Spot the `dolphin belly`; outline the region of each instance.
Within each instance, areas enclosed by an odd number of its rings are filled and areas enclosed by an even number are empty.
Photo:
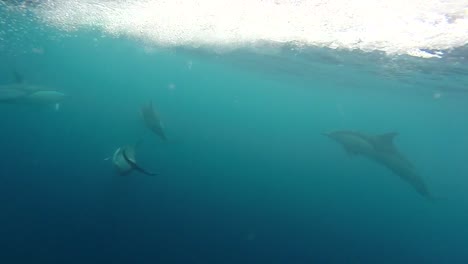
[[[151,101],[149,104],[142,107],[141,110],[144,122],[148,129],[149,129],[155,134],[159,136],[163,141],[167,141],[167,138],[164,131],[164,126],[158,114],[154,109]]]
[[[24,100],[30,103],[39,104],[55,104],[61,102],[65,98],[65,94],[62,93],[57,91],[50,90],[48,91],[40,91],[34,92],[24,97]]]
[[[122,148],[118,148],[114,153],[112,159],[112,161],[115,167],[119,173],[123,175],[128,173],[133,169],[131,165],[125,159],[122,154]]]
[[[349,152],[351,152],[357,154],[368,155],[374,152],[374,148],[373,147],[370,143],[363,139],[359,137],[357,137],[353,135],[344,135],[337,139],[342,143],[342,144],[345,149]]]

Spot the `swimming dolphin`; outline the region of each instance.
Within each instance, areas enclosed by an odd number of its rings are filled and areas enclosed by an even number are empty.
[[[165,134],[164,127],[164,126],[160,118],[158,113],[154,110],[152,102],[150,101],[151,102],[147,105],[143,106],[141,109],[141,113],[145,124],[147,128],[160,137],[162,140],[167,141],[167,138]]]
[[[371,135],[353,131],[336,131],[323,134],[341,144],[345,150],[350,155],[362,155],[386,167],[412,186],[419,194],[431,201],[433,198],[421,177],[417,173],[411,162],[406,159],[397,149],[392,140],[399,134],[395,132],[378,135]]]
[[[22,77],[15,72],[16,83],[5,85],[0,85],[0,103],[7,104],[16,104],[39,105],[55,105],[57,111],[60,103],[67,97],[64,93],[45,87],[34,85],[30,85],[23,81]]]
[[[121,175],[126,175],[130,174],[134,170],[138,171],[144,174],[152,176],[157,174],[148,171],[140,167],[136,162],[135,156],[135,152],[136,144],[134,145],[130,145],[118,148],[114,153],[112,157],[112,162],[117,171]]]

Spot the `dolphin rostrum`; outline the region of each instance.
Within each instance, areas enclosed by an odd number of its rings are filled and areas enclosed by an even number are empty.
[[[31,85],[24,82],[20,76],[15,72],[16,79],[16,83],[5,85],[0,85],[0,103],[7,104],[17,104],[40,105],[55,105],[57,111],[60,103],[65,99],[66,95],[58,91],[45,87],[35,85]]]
[[[146,170],[139,166],[136,162],[135,156],[135,152],[136,144],[134,145],[130,145],[118,148],[114,153],[112,157],[112,162],[117,171],[121,175],[126,175],[130,174],[134,170],[138,171],[144,174],[152,176],[157,174]]]
[[[149,103],[149,104],[142,107],[141,110],[142,116],[145,124],[147,128],[160,137],[162,140],[167,141],[167,138],[165,134],[164,127],[164,126],[159,116],[159,115],[154,109],[152,102]]]
[[[394,132],[378,135],[371,135],[353,131],[333,131],[335,132],[325,133],[325,135],[341,144],[347,153],[351,155],[362,155],[386,167],[412,186],[419,194],[428,199],[432,200],[433,198],[422,178],[417,173],[411,162],[406,159],[398,150],[392,140],[399,134]]]

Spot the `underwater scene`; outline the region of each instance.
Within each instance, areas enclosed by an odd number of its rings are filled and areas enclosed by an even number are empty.
[[[468,0],[347,1],[343,0],[171,0],[0,0],[0,235],[0,263],[197,263],[210,264],[411,263],[468,264]]]

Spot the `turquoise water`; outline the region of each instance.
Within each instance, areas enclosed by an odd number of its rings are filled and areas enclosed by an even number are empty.
[[[262,44],[255,48],[246,47],[228,51],[184,46],[167,47],[124,36],[116,36],[97,29],[80,29],[69,32],[43,23],[28,12],[17,12],[0,3],[4,23],[0,24],[0,85],[15,83],[15,72],[27,82],[56,89],[68,95],[57,110],[51,105],[40,106],[0,104],[2,119],[0,182],[0,262],[6,263],[466,263],[468,259],[467,163],[468,143],[468,87],[466,46],[453,49],[440,58],[423,58],[374,52],[307,46]],[[394,144],[413,164],[435,198],[434,202],[428,201],[388,169],[359,155],[348,155],[341,146],[321,134],[335,130],[354,130],[372,134],[399,132]],[[143,168],[160,173],[155,178],[133,172],[127,176],[117,175],[109,158],[119,146],[135,143],[143,140],[137,151],[137,161]],[[165,126],[168,141],[164,142],[145,128],[139,109],[150,101],[154,103]]]

